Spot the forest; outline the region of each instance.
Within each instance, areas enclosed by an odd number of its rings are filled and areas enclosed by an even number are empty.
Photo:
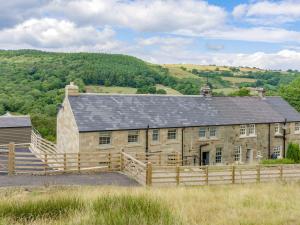
[[[54,141],[56,132],[56,116],[58,105],[62,102],[64,95],[64,86],[73,80],[80,88],[83,93],[86,85],[96,85],[130,87],[137,88],[137,93],[165,94],[164,90],[156,89],[155,85],[160,84],[176,90],[183,94],[199,94],[199,89],[207,81],[204,79],[198,79],[188,78],[180,79],[172,75],[168,69],[160,65],[151,64],[131,56],[115,54],[91,53],[52,53],[33,50],[20,50],[13,51],[0,50],[0,115],[8,111],[18,114],[30,114],[35,128],[47,139]],[[256,79],[256,83],[247,84],[247,83],[240,84],[241,87],[253,86],[257,85],[264,86],[270,90],[269,94],[280,94],[300,111],[300,85],[299,74],[293,71],[284,73],[268,71],[270,72],[259,72],[243,74],[240,76]],[[221,77],[228,76],[239,76],[236,71],[226,73],[217,71],[213,72],[208,72],[190,71],[198,76],[205,78],[209,77],[211,86],[218,85],[228,85],[228,81],[221,80]],[[230,94],[233,96],[250,94],[243,89],[238,92]]]

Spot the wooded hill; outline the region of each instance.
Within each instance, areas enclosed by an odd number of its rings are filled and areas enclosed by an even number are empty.
[[[260,80],[263,81],[262,85],[268,85],[267,80],[272,78],[273,75],[264,75],[267,79],[263,79],[257,78],[259,71],[255,71],[255,74],[244,71],[217,71],[202,71],[198,69],[188,68],[188,69],[178,65],[179,70],[192,75],[193,76],[180,77],[171,69],[164,65],[156,65],[148,63],[131,56],[113,54],[91,53],[51,53],[32,50],[26,50],[8,51],[0,50],[0,115],[8,111],[16,113],[31,115],[33,124],[43,136],[51,140],[55,140],[55,130],[57,106],[61,103],[63,98],[65,85],[72,81],[79,85],[81,91],[85,91],[85,86],[110,86],[129,87],[137,89],[137,93],[157,93],[164,94],[165,92],[162,87],[173,89],[183,94],[198,94],[200,88],[206,81],[206,77],[209,77],[210,85],[215,88],[239,87],[232,79],[241,78],[236,76],[245,76],[243,81],[250,81],[248,86],[256,86],[252,84]],[[275,81],[270,89],[276,92],[279,85],[290,82],[300,75],[296,71],[291,71],[286,73],[277,72]],[[253,83],[251,79],[256,79]]]

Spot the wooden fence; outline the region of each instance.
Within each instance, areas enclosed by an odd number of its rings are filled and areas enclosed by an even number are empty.
[[[2,166],[1,173],[8,173],[9,175],[18,174],[51,174],[71,172],[98,171],[96,170],[107,171],[120,171],[121,159],[120,152],[96,152],[74,153],[38,153],[30,151],[30,144],[17,145],[9,144],[9,145],[0,147],[0,161]]]
[[[151,162],[150,164],[146,164],[136,159],[132,156],[122,151],[121,154],[121,169],[123,172],[125,174],[130,177],[134,179],[139,183],[143,185],[145,185],[149,183],[148,179],[149,169],[149,165],[151,165]],[[148,170],[148,175],[147,173]]]
[[[178,152],[159,152],[147,153],[143,153],[139,152],[131,155],[135,157],[134,158],[145,163],[151,162],[153,166],[154,165],[170,165],[168,166],[175,165],[181,165],[182,163],[181,154]]]
[[[31,138],[30,149],[34,152],[39,154],[41,153],[54,154],[58,152],[56,144],[53,143],[43,138],[42,137],[37,131],[33,130],[32,131]]]
[[[241,165],[237,166],[153,166],[151,175],[152,185],[156,186],[173,185],[182,185],[186,186],[191,185],[201,185],[224,184],[239,184],[260,182],[281,181],[300,180],[300,165],[244,165],[246,166]]]
[[[177,186],[227,184],[237,184],[261,182],[280,181],[300,180],[300,164],[286,165],[242,165],[220,166],[182,166],[181,158],[179,153],[139,154],[129,154],[122,151],[103,151],[79,153],[55,153],[39,151],[30,151],[32,144],[18,144],[0,145],[0,173],[8,173],[9,175],[18,174],[37,174],[42,175],[73,172],[78,173],[88,171],[120,171],[136,180],[140,185],[157,186],[168,186],[172,185]]]

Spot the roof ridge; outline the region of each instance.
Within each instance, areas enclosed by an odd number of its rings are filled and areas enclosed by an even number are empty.
[[[215,98],[251,98],[260,99],[260,97],[258,96],[215,96],[205,97],[198,95],[178,95],[160,94],[130,94],[112,93],[79,93],[81,94],[79,96],[146,96],[165,97],[191,97],[208,98],[206,99]],[[266,96],[265,98],[276,97],[280,97],[281,99],[281,96]],[[78,97],[78,96],[68,96],[71,97]]]

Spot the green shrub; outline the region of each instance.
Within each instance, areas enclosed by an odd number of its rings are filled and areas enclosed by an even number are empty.
[[[24,221],[30,221],[38,219],[42,219],[46,218],[53,219],[58,219],[62,216],[65,216],[74,211],[83,208],[83,203],[79,199],[75,198],[54,198],[50,199],[34,201],[30,200],[30,201],[19,202],[15,201],[9,202],[0,202],[0,219],[8,218],[19,221],[19,220]]]
[[[175,224],[179,224],[172,215],[171,211],[157,200],[151,199],[145,196],[139,196],[124,195],[120,196],[105,196],[101,197],[94,202],[93,207],[95,215],[92,219],[89,224],[100,224],[113,225],[120,224],[141,225],[164,224],[162,225]]]
[[[262,159],[261,164],[294,164],[295,162],[294,160],[286,158],[282,158],[284,159],[271,159],[263,160]]]
[[[299,144],[294,143],[290,143],[288,146],[287,154],[287,158],[290,159],[294,160],[297,164],[298,163],[300,162],[300,153]]]

